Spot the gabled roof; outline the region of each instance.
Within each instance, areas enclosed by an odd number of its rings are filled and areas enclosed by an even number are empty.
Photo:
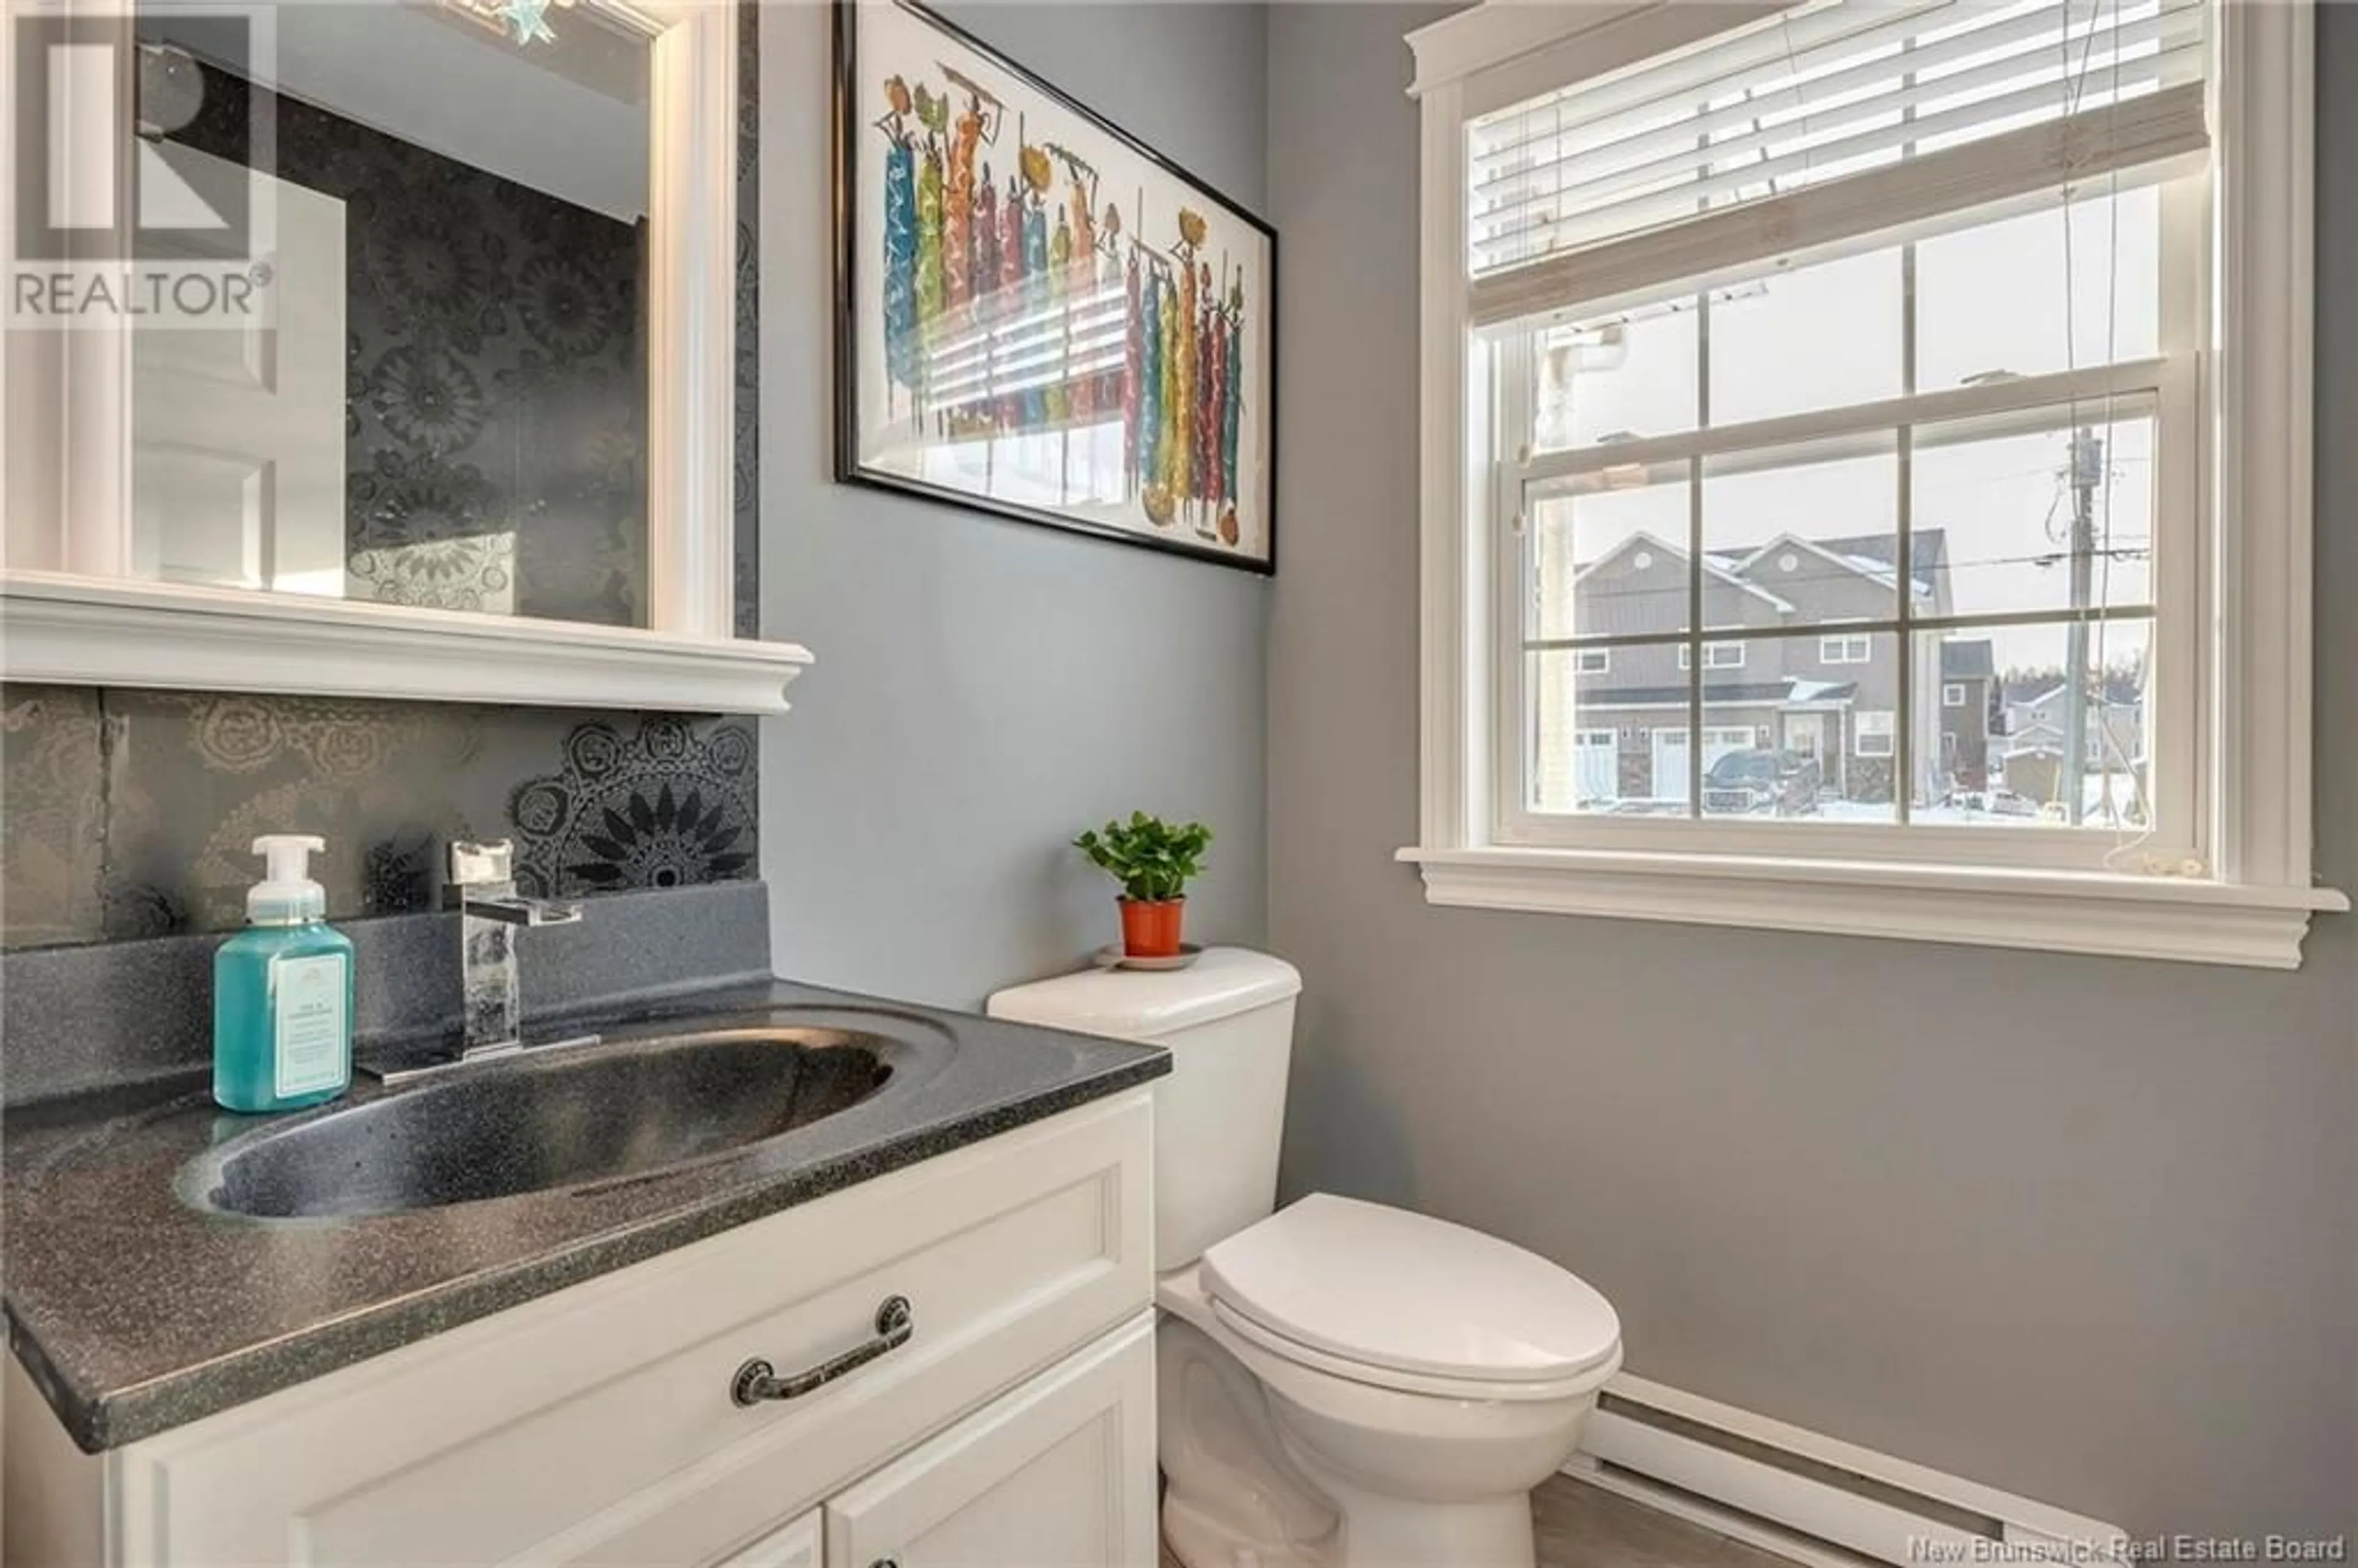
[[[1801,548],[1838,567],[1887,588],[1896,588],[1897,537],[1890,535],[1849,536],[1813,541],[1786,531],[1745,556],[1736,568],[1747,577],[1774,552],[1790,548]],[[1910,572],[1915,596],[1929,599],[1934,597],[1932,585],[1945,558],[1945,538],[1942,530],[1918,530],[1911,538]]]
[[[1945,530],[1935,527],[1910,530],[1909,554],[1911,574],[1919,577],[1920,584],[1937,580],[1938,575],[1946,568]],[[1878,561],[1887,573],[1896,569],[1897,537],[1891,533],[1828,539],[1820,542],[1825,548],[1841,555],[1864,557]]]
[[[1574,567],[1574,584],[1639,544],[1665,552],[1683,564],[1688,558],[1684,550],[1641,530],[1628,536],[1595,560]],[[1755,596],[1768,603],[1780,614],[1790,614],[1796,606],[1758,584],[1750,582],[1717,564],[1706,551],[1703,569],[1712,579]]]

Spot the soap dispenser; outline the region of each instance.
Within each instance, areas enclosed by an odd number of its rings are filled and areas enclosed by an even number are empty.
[[[322,838],[268,834],[254,840],[253,851],[265,859],[266,878],[248,892],[246,930],[224,942],[215,957],[214,1098],[225,1109],[247,1113],[289,1110],[323,1103],[343,1094],[350,1082],[353,1009],[353,947],[346,937],[325,924],[325,889],[308,876],[308,855],[326,849]]]

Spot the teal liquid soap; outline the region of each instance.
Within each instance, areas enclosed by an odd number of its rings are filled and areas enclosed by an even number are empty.
[[[344,1094],[350,1084],[353,1008],[353,948],[349,939],[324,923],[324,889],[305,875],[307,853],[325,848],[323,839],[275,834],[255,839],[254,849],[269,859],[270,876],[248,893],[249,928],[223,943],[215,957],[213,1097],[221,1108],[242,1113],[287,1111],[324,1103]]]

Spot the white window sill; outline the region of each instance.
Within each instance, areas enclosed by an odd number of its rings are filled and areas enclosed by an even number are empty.
[[[2347,911],[2346,896],[2327,889],[2232,885],[2199,879],[1708,855],[1671,855],[1563,849],[1409,848],[1397,858],[1419,865],[1429,903],[1449,906],[1660,921],[2289,969],[2299,967],[2301,944],[2313,913]]]
[[[785,688],[813,657],[797,644],[676,635],[645,630],[193,586],[15,572],[0,574],[0,668],[10,681],[427,700],[763,714],[786,711]]]

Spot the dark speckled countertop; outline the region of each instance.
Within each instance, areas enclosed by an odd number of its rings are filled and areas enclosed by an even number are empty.
[[[773,981],[674,998],[630,1015],[638,1022],[787,1009],[795,1022],[840,1025],[925,1043],[925,1065],[836,1114],[729,1156],[610,1186],[547,1191],[367,1217],[256,1220],[200,1211],[176,1195],[175,1179],[191,1159],[265,1123],[217,1113],[203,1095],[70,1101],[9,1118],[5,1146],[5,1311],[11,1346],[77,1443],[92,1453],[132,1443],[852,1184],[1155,1078],[1169,1070],[1163,1051]],[[410,1092],[356,1078],[353,1098]],[[506,1072],[527,1059],[460,1069],[461,1073]]]

